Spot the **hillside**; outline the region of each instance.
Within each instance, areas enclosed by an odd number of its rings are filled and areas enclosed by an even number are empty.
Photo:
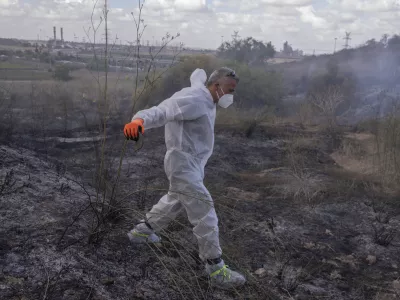
[[[400,293],[399,272],[399,237],[400,207],[393,197],[381,191],[372,179],[358,170],[342,165],[346,157],[325,133],[313,127],[302,129],[298,125],[282,124],[272,125],[260,124],[247,138],[243,126],[218,126],[215,152],[206,169],[206,184],[215,199],[225,257],[229,265],[246,273],[249,282],[241,290],[229,292],[211,290],[197,260],[196,245],[185,217],[181,217],[168,228],[162,248],[136,247],[130,245],[125,234],[136,220],[159,199],[168,185],[161,165],[165,149],[162,130],[147,131],[142,150],[135,152],[133,144],[129,144],[123,161],[118,196],[119,214],[105,221],[93,236],[93,221],[101,217],[93,181],[94,151],[101,144],[82,138],[86,131],[77,129],[68,139],[58,138],[62,132],[48,132],[46,144],[21,132],[21,138],[12,143],[0,146],[0,196],[1,216],[0,263],[3,267],[0,277],[0,299],[278,299],[398,299]],[[112,179],[118,167],[119,156],[124,140],[121,132],[109,129],[106,146],[110,159],[107,164]]]
[[[399,105],[400,79],[400,58],[399,54],[400,44],[400,36],[394,35],[393,37],[380,40],[381,41],[369,40],[364,45],[351,49],[345,49],[332,54],[305,57],[302,61],[267,66],[268,70],[282,75],[285,88],[286,101],[290,103],[301,101],[307,97],[321,76],[325,75],[333,64],[337,69],[338,77],[345,78],[344,83],[354,88],[354,94],[346,95],[346,100],[349,104],[344,111],[337,112],[344,122],[355,124],[366,119],[381,117],[390,113]]]

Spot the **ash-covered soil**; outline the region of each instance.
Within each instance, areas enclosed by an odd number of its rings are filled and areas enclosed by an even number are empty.
[[[97,194],[96,172],[102,152],[101,141],[76,140],[72,138],[97,137],[77,130],[67,139],[57,139],[57,132],[45,140],[24,136],[13,142],[0,146],[0,299],[254,299],[400,299],[400,245],[399,234],[400,212],[398,200],[385,195],[374,184],[344,170],[330,156],[333,150],[329,139],[324,134],[292,125],[260,126],[247,138],[245,129],[235,126],[217,127],[215,151],[206,169],[206,184],[214,198],[220,221],[221,239],[226,262],[233,268],[245,273],[249,283],[237,291],[221,291],[210,288],[197,257],[197,247],[184,214],[166,230],[162,247],[134,246],[129,243],[126,233],[133,225],[165,192],[168,185],[163,168],[164,146],[163,129],[146,131],[143,147],[135,153],[134,144],[128,142],[122,163],[114,204],[117,208],[113,215],[103,219],[101,214],[103,194],[109,195],[117,176],[124,141],[122,133],[109,133],[104,149],[106,159],[103,168],[109,184]]]

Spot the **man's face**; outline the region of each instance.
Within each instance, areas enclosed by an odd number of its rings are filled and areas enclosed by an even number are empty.
[[[225,94],[234,94],[234,93],[236,89],[237,83],[235,79],[230,77],[225,77],[218,81],[219,82],[214,85],[213,84],[213,89],[211,91],[212,96],[215,103],[218,103],[219,98],[220,98]]]

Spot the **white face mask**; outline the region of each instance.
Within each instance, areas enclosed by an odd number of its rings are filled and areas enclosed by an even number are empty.
[[[220,97],[217,91],[217,95],[219,98],[218,105],[223,108],[228,108],[232,103],[233,105],[233,95],[231,94],[224,94],[222,88],[220,88],[224,96]]]

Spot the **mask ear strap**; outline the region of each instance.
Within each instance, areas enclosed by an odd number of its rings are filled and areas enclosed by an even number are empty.
[[[217,88],[216,92],[218,99],[220,99],[219,92],[218,94],[218,90]]]

